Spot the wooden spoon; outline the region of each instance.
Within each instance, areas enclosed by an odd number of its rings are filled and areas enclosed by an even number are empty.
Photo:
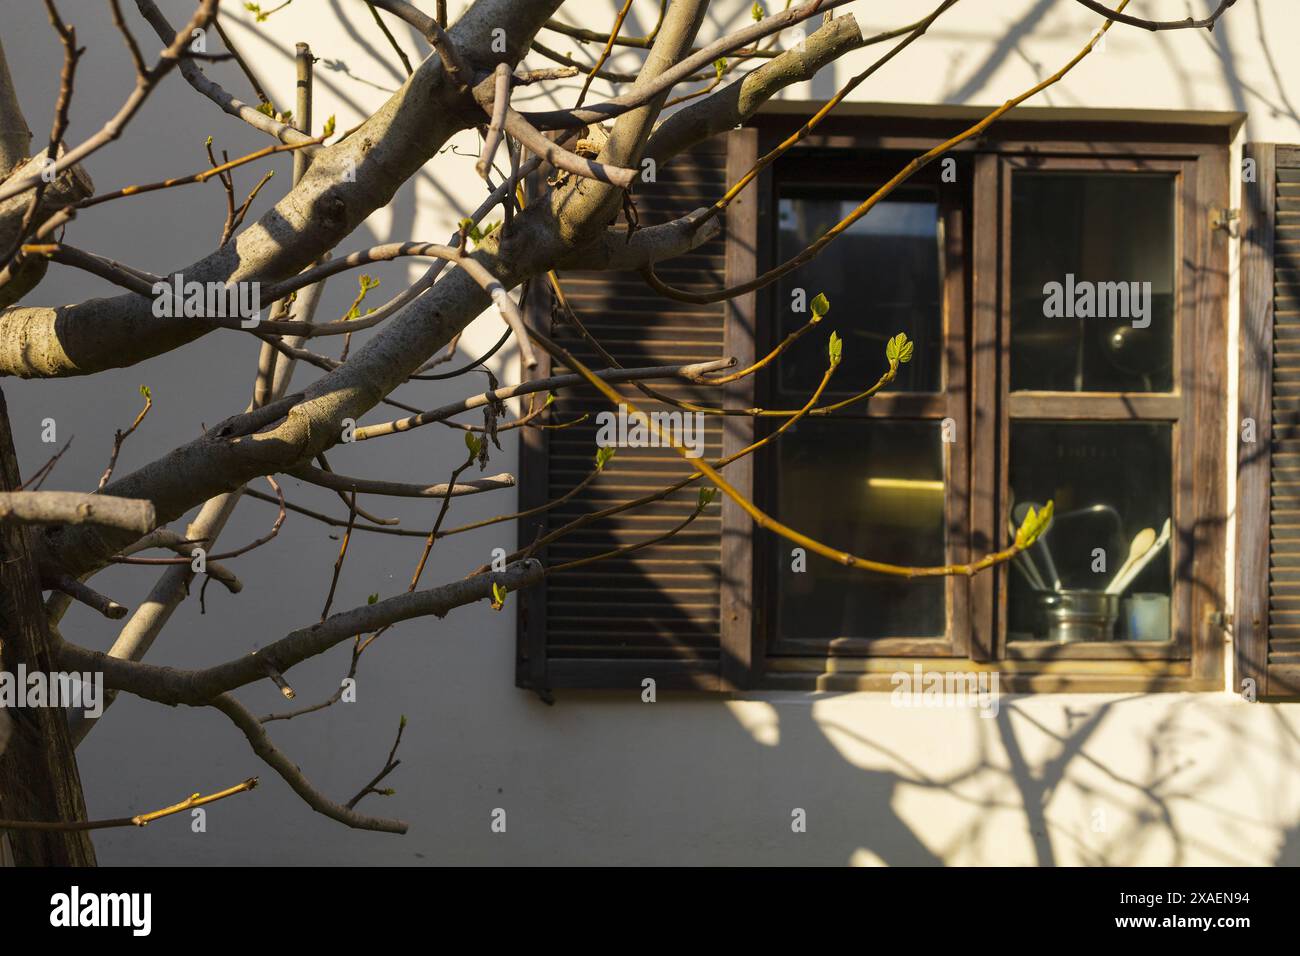
[[[1106,594],[1118,594],[1126,584],[1126,574],[1153,546],[1157,537],[1155,530],[1151,528],[1145,528],[1139,531],[1131,543],[1128,556],[1105,589]]]

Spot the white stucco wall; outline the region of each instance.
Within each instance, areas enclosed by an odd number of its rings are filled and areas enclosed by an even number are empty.
[[[513,687],[514,617],[478,607],[395,629],[362,658],[358,702],[272,728],[277,739],[325,791],[345,799],[381,766],[401,713],[409,716],[393,797],[368,809],[412,821],[405,838],[348,831],[310,812],[250,752],[222,715],[122,700],[79,752],[91,816],[118,816],[261,774],[263,788],[210,809],[207,833],[194,835],[182,821],[96,835],[103,863],[685,863],[1218,864],[1300,862],[1300,705],[1248,705],[1230,693],[1138,696],[1062,695],[1005,698],[995,720],[966,710],[898,710],[887,695],[754,694],[741,701],[664,694],[654,706],[627,695],[561,693],[552,708]],[[1213,34],[1114,28],[1106,46],[1038,100],[1041,107],[1246,111],[1245,139],[1300,142],[1300,62],[1290,53],[1300,29],[1300,7],[1291,0],[1241,0]],[[122,454],[121,474],[246,404],[257,344],[238,333],[220,333],[133,368],[84,380],[3,383],[26,470],[49,458],[39,422],[55,417],[60,441],[77,436],[48,488],[94,487],[113,434],[136,414],[139,383],[152,386],[156,409]],[[1098,19],[1071,0],[964,0],[914,46],[854,94],[861,101],[995,105],[1058,68],[1095,30]],[[337,547],[320,525],[291,515],[276,544],[239,559],[243,594],[208,588],[206,616],[192,598],[178,612],[151,660],[190,667],[241,654],[317,617]],[[307,40],[318,56],[317,121],[333,111],[347,129],[401,81],[367,11],[352,0],[298,0],[258,28],[230,23],[275,97],[291,103],[293,42]],[[107,206],[73,224],[69,241],[156,272],[169,272],[207,252],[220,232],[224,199],[214,183]],[[96,156],[90,168],[100,189],[203,168],[205,136],[236,155],[263,142],[172,77],[146,107],[125,139]],[[343,244],[346,251],[397,238],[441,239],[479,197],[470,133],[451,151]],[[100,4],[63,4],[87,46],[69,140],[80,141],[109,116],[131,87],[130,69]],[[59,47],[37,7],[7,21],[3,40],[31,125],[43,136],[57,88]],[[442,481],[440,453],[460,444],[459,434],[428,428],[399,441],[378,441],[332,454],[335,467],[357,475]],[[335,608],[404,588],[421,542],[359,535],[342,578]],[[511,530],[488,530],[435,550],[425,581],[456,577],[511,541]],[[301,700],[327,696],[347,666],[346,647],[293,671]],[[68,302],[112,291],[82,274],[55,266],[33,301]],[[868,31],[908,22],[931,7],[917,0],[851,4]],[[96,584],[125,604],[139,603],[155,575],[121,567],[101,574]],[[116,631],[104,620],[74,608],[62,627],[69,638],[105,649]],[[274,510],[251,500],[243,504],[222,541],[240,543],[264,534]],[[786,97],[822,100],[868,58],[863,52]],[[607,27],[619,3],[588,0],[564,15],[582,26]],[[464,355],[480,352],[499,335],[499,318],[485,314],[466,332]],[[460,392],[423,384],[402,389],[401,398],[427,408]],[[427,527],[429,507],[377,500],[373,509]],[[707,32],[748,15],[749,1],[715,2]],[[510,509],[509,500],[458,502],[455,514],[468,520]],[[356,286],[333,281],[321,315],[341,315]],[[283,157],[255,215],[286,189],[291,164]],[[269,683],[243,696],[259,712],[283,706]],[[338,510],[337,501],[287,481],[290,498]],[[375,269],[391,295],[419,266]],[[643,34],[657,5],[637,0],[627,29]],[[1183,0],[1142,3],[1151,16],[1185,17]],[[249,95],[235,70],[225,63],[208,68],[233,90]],[[791,809],[807,810],[807,833],[791,833]],[[553,46],[588,57],[592,48],[552,36]],[[488,829],[496,807],[508,811],[506,834]],[[178,24],[191,5],[170,0],[162,6]],[[513,354],[493,363],[503,379],[515,369]],[[513,442],[493,468],[515,469]],[[401,29],[408,51],[423,48]]]

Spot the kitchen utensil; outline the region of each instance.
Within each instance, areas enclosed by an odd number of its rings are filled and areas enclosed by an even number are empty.
[[[1111,580],[1111,584],[1123,580],[1128,571],[1154,544],[1156,540],[1156,532],[1151,528],[1144,528],[1139,531],[1130,544],[1127,556]],[[1107,588],[1108,593],[1120,593],[1117,591],[1111,591],[1109,584]]]
[[[1078,518],[1096,514],[1103,514],[1110,518],[1114,526],[1116,535],[1123,533],[1123,519],[1115,508],[1107,504],[1098,503],[1056,514],[1054,517],[1049,531],[1059,528],[1066,523]]]
[[[1041,639],[1062,643],[1085,641],[1108,641],[1113,639],[1115,624],[1118,618],[1120,601],[1119,596],[1096,590],[1064,590],[1040,593],[1037,597],[1036,607],[1038,620],[1036,630]]]
[[[1128,639],[1146,641],[1168,641],[1170,637],[1170,597],[1164,593],[1133,593],[1122,601],[1122,607]]]
[[[1012,566],[1018,570],[1026,582],[1032,590],[1039,591],[1044,590],[1041,579],[1036,577],[1036,572],[1031,572],[1032,565],[1027,568],[1025,563],[1021,559],[1024,557],[1023,552],[1011,561]]]
[[[1171,533],[1171,521],[1167,519],[1159,536],[1149,550],[1125,570],[1123,577],[1117,576],[1106,589],[1107,594],[1120,595],[1169,542]]]

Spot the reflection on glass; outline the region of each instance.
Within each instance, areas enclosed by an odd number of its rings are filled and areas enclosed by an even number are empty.
[[[781,279],[776,294],[773,345],[806,323],[810,313],[791,310],[793,291],[803,289],[808,301],[821,292],[831,301],[830,324],[844,340],[844,360],[833,381],[832,390],[855,392],[875,382],[884,370],[885,342],[900,331],[916,342],[913,360],[900,368],[893,390],[933,392],[940,390],[942,335],[941,231],[938,206],[929,190],[916,190],[879,204],[823,250],[814,260]],[[856,193],[851,199],[838,191],[801,187],[796,191],[784,190],[778,205],[778,260],[792,258],[849,214],[861,201]],[[825,333],[805,335],[783,355],[779,365],[780,389],[805,397],[816,387],[826,369]]]
[[[1169,597],[1171,593],[1171,551],[1166,524],[1171,515],[1172,431],[1170,424],[1027,422],[1012,422],[1010,460],[1011,524],[1018,524],[1029,505],[1038,508],[1049,499],[1055,502],[1055,520],[1039,541],[1012,563],[1008,604],[1008,640],[1167,640],[1169,636]]]
[[[1168,392],[1173,386],[1173,331],[1175,255],[1174,181],[1173,176],[1024,172],[1014,175],[1012,190],[1011,321],[1010,383],[1012,390]]]
[[[821,541],[857,555],[904,565],[935,565],[945,563],[943,446],[937,422],[804,420],[779,440],[777,512],[783,522]],[[869,574],[808,553],[804,570],[800,571],[785,543],[773,549],[780,637],[809,639],[943,636],[946,630],[945,584],[942,578],[906,580]]]

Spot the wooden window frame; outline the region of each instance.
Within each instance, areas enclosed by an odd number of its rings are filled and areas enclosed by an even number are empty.
[[[1174,524],[1169,547],[1174,575],[1170,620],[1184,624],[1192,620],[1192,565],[1185,552],[1196,535],[1192,515],[1197,457],[1212,453],[1202,436],[1192,436],[1198,378],[1196,363],[1190,361],[1194,346],[1194,323],[1186,321],[1189,300],[1195,302],[1194,276],[1188,277],[1184,264],[1201,222],[1196,213],[1196,161],[1144,156],[1102,157],[1033,154],[1000,157],[1001,202],[999,220],[1001,243],[1001,306],[999,318],[1000,356],[998,439],[1001,480],[998,487],[1000,510],[995,528],[1006,524],[1009,486],[1010,429],[1015,421],[1048,421],[1164,423],[1171,425],[1172,456],[1171,508]],[[1010,352],[1011,212],[1012,178],[1022,171],[1051,172],[1096,172],[1173,175],[1176,186],[1175,213],[1175,326],[1173,391],[1164,393],[1028,391],[1010,390]],[[1170,641],[1161,643],[1111,642],[1011,642],[1007,640],[1008,567],[997,568],[996,659],[1043,660],[1186,660],[1191,658],[1191,632],[1186,626],[1176,628]]]
[[[835,417],[839,420],[867,420],[940,423],[951,417],[958,437],[969,433],[967,338],[967,262],[964,241],[969,200],[937,188],[938,169],[924,179],[936,179],[936,198],[942,223],[941,323],[942,349],[939,392],[887,391]],[[944,658],[967,658],[971,642],[970,579],[952,575],[945,579],[944,595],[947,629],[943,636],[840,637],[821,639],[779,635],[775,620],[768,619],[763,649],[767,657],[804,656],[842,657],[899,655]],[[942,447],[945,488],[944,519],[947,530],[944,562],[965,563],[971,554],[969,537],[971,492],[970,461],[960,442],[943,442]],[[808,170],[777,166],[765,196],[774,210],[784,187],[811,184],[853,185],[852,180],[838,176],[817,181]],[[759,504],[773,512],[779,456],[770,452],[755,466],[764,479],[757,490]],[[756,594],[761,594],[760,603],[776,616],[778,598],[771,561],[763,561],[757,572]],[[759,318],[760,337],[768,347],[778,339],[772,318],[779,289],[775,282],[767,288]],[[782,393],[772,374],[764,375],[763,401],[754,403],[771,407],[798,407],[807,397]],[[882,181],[908,161],[909,155],[900,151],[879,164],[878,179]],[[758,241],[771,263],[775,255],[771,247],[772,223]],[[852,313],[832,303],[831,320],[852,321]],[[863,383],[840,386],[844,396],[851,393]],[[825,167],[820,158],[807,165]],[[857,183],[859,194],[870,187]],[[809,297],[821,290],[808,289]]]
[[[750,665],[733,673],[730,683],[747,688],[890,690],[892,674],[919,664],[930,670],[999,670],[1003,688],[1012,692],[1215,690],[1222,687],[1223,637],[1215,616],[1224,606],[1226,484],[1225,456],[1227,340],[1227,235],[1209,225],[1209,210],[1228,207],[1228,126],[1019,122],[957,151],[969,155],[973,178],[968,249],[969,385],[970,550],[977,555],[1002,544],[988,540],[987,529],[1004,526],[1009,422],[1020,417],[1180,421],[1175,428],[1174,640],[1156,645],[1120,642],[1082,646],[1005,642],[1006,567],[976,577],[969,584],[970,626],[967,654],[922,654],[904,638],[872,642],[875,653],[868,657],[839,653],[778,656],[767,654],[772,589],[762,546],[754,547],[754,531],[724,537],[723,568],[751,567],[749,647],[736,656]],[[1046,161],[1056,167],[1172,172],[1178,179],[1177,361],[1174,393],[1151,395],[1008,392],[1007,310],[1009,182],[1013,170]],[[917,121],[918,134],[873,133],[852,122],[804,140],[803,147],[922,152],[952,133],[952,124]],[[771,221],[760,211],[751,241],[736,233],[730,240],[740,248],[753,248],[763,267],[772,264]],[[766,152],[785,134],[788,120],[764,127],[759,146]],[[764,208],[774,202],[774,178],[769,173],[756,184]],[[998,455],[974,455],[971,448],[997,447]],[[744,565],[733,562],[732,550],[743,554]]]

